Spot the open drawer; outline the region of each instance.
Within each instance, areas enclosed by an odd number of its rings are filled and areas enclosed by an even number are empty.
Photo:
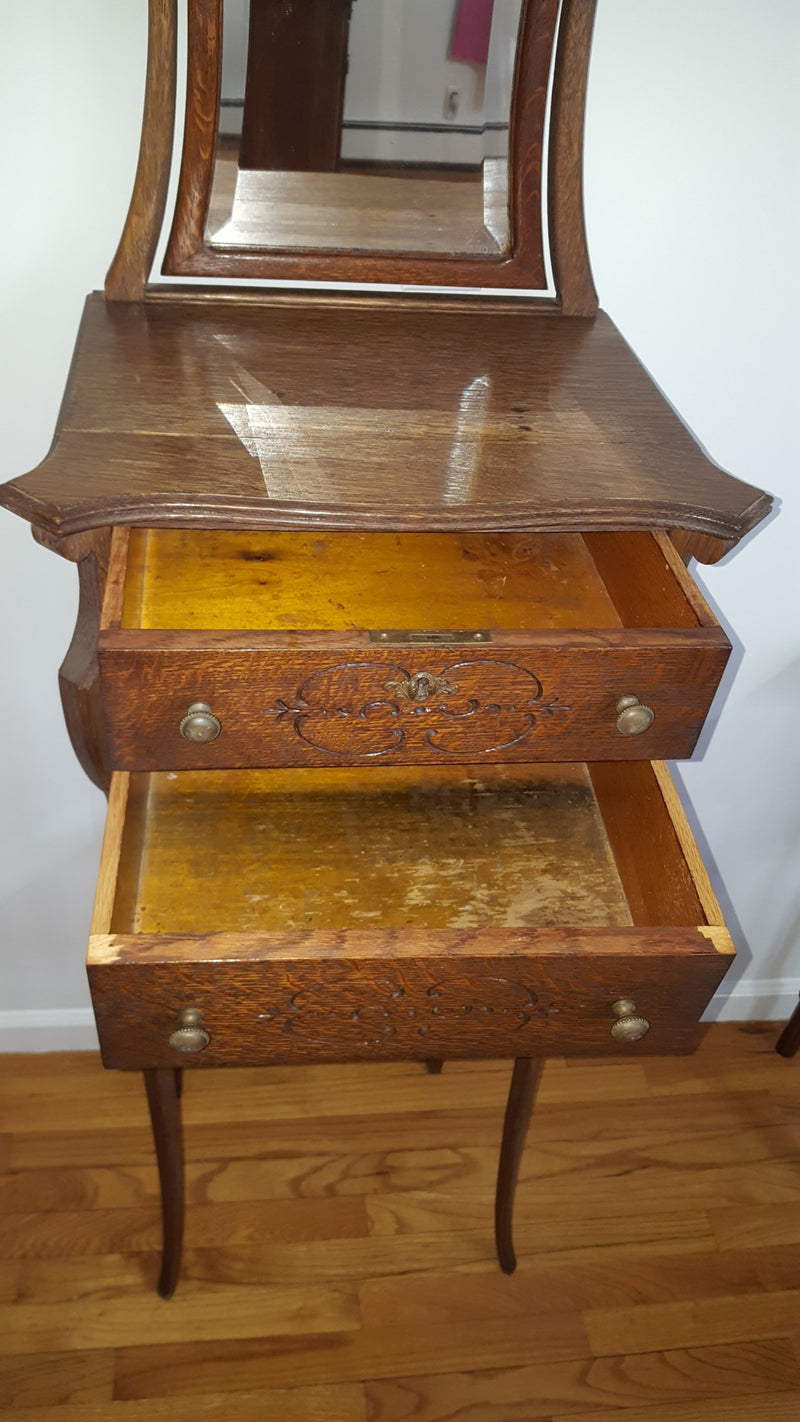
[[[100,670],[113,767],[132,770],[381,764],[489,763],[689,757],[731,649],[668,538],[662,533],[430,534],[115,530],[100,641]]]
[[[88,962],[90,983],[105,1064],[122,1068],[481,1056],[670,1053],[692,1050],[700,1015],[731,962],[732,945],[667,771],[657,763],[406,768],[117,774],[113,783]]]

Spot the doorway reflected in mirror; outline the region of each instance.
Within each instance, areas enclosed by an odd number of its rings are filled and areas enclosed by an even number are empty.
[[[307,249],[500,256],[509,250],[509,129],[522,0],[302,0],[225,0],[219,136],[205,241],[217,250],[298,250]]]

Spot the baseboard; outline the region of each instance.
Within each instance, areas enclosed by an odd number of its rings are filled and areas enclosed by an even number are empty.
[[[800,978],[744,979],[726,992],[724,988],[714,997],[703,1017],[704,1022],[727,1021],[785,1021],[791,1016],[797,1006],[800,993]]]
[[[0,1053],[32,1053],[54,1051],[98,1051],[98,1041],[92,1010],[88,1008],[68,1009],[0,1011]],[[743,980],[729,991],[717,993],[703,1017],[704,1022],[731,1021],[788,1020],[797,1005],[800,992],[800,978]]]
[[[74,1009],[25,1009],[13,1011],[0,1011],[0,1053],[31,1053],[69,1051],[97,1051],[99,1046],[92,1008]]]

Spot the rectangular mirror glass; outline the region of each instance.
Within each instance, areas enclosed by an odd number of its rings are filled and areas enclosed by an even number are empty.
[[[509,249],[509,129],[522,0],[249,0],[225,0],[220,121],[213,184],[205,241],[217,251],[310,249],[499,256]]]

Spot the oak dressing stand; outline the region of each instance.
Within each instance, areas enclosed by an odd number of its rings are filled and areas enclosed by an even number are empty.
[[[178,198],[163,270],[176,284],[147,286],[165,208],[176,101],[176,0],[152,0],[143,143],[130,214],[103,294],[89,298],[55,442],[42,466],[1,489],[2,503],[32,523],[36,538],[79,565],[79,623],[60,676],[65,714],[78,759],[110,800],[87,967],[105,1066],[144,1071],[161,1177],[165,1248],[159,1291],[169,1296],[178,1281],[183,1221],[180,1092],[182,1067],[411,1059],[437,1071],[446,1058],[507,1056],[515,1062],[500,1155],[496,1221],[500,1266],[513,1270],[512,1195],[539,1063],[546,1056],[689,1052],[701,1014],[731,962],[732,945],[663,760],[691,756],[730,648],[684,566],[690,556],[713,562],[767,513],[769,497],[721,472],[701,452],[597,305],[585,245],[581,196],[582,115],[595,0],[527,0],[521,5],[507,153],[492,153],[476,175],[338,164],[334,172],[232,172],[217,148],[222,42],[222,0],[188,0],[188,97]],[[375,290],[281,291],[208,284],[243,277],[375,284]],[[252,0],[251,36],[264,33],[266,0]],[[543,152],[548,153],[548,220],[541,208]],[[546,246],[555,295],[502,295],[546,288]],[[363,222],[357,248],[342,239]]]

